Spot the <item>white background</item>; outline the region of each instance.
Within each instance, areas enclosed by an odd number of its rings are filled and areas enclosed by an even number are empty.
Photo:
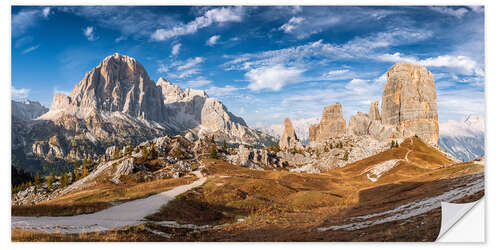
[[[98,0],[79,1],[75,0],[39,1],[35,0],[15,1],[2,0],[0,16],[1,22],[1,42],[0,107],[1,129],[0,146],[1,182],[2,192],[0,196],[4,200],[0,204],[1,211],[0,236],[5,249],[52,249],[56,248],[75,249],[108,249],[112,248],[129,249],[141,248],[156,249],[209,249],[236,248],[240,249],[271,248],[303,249],[312,247],[316,249],[395,249],[402,248],[406,250],[426,248],[468,249],[477,248],[500,249],[500,230],[498,230],[499,214],[499,169],[500,127],[499,119],[500,113],[500,94],[499,87],[500,81],[499,56],[500,38],[500,1],[453,1],[439,0],[429,1],[425,0],[415,1],[402,0],[380,1],[359,0],[343,1],[315,1],[257,0],[248,1],[208,0],[171,1],[165,0]],[[165,5],[233,5],[237,4],[252,5],[377,5],[485,5],[486,31],[486,104],[486,133],[486,188],[485,211],[481,212],[474,211],[465,217],[473,217],[483,213],[486,217],[486,244],[456,243],[89,243],[85,244],[71,243],[10,243],[10,111],[11,61],[10,55],[11,47],[10,25],[11,21],[11,5],[18,5]],[[465,239],[470,234],[477,233],[483,225],[479,219],[472,219],[458,224],[464,224],[467,230],[451,229],[457,231],[459,235],[447,236]]]

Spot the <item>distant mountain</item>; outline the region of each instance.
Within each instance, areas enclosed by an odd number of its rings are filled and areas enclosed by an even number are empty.
[[[309,136],[309,127],[313,124],[319,123],[321,117],[314,117],[302,119],[292,120],[293,127],[298,138],[302,143],[307,144]],[[283,122],[279,124],[273,124],[269,125],[265,124],[256,124],[255,128],[278,139],[280,139],[282,135],[284,128]]]
[[[440,136],[438,145],[460,160],[467,161],[475,159],[484,155],[485,141],[484,137],[485,125],[484,118],[477,115],[468,115],[460,121],[453,121],[453,120],[440,124]]]
[[[20,102],[11,100],[12,113],[12,117],[15,118],[23,120],[31,120],[36,118],[40,116],[49,111],[50,110],[39,103],[40,102],[27,100]]]
[[[12,135],[13,139],[13,152],[21,162],[26,158],[41,158],[52,162],[57,159],[69,161],[87,159],[97,160],[98,155],[103,153],[108,146],[136,145],[144,141],[163,136],[191,133],[196,137],[214,136],[216,141],[224,140],[230,143],[238,143],[254,145],[267,145],[275,140],[271,137],[248,126],[243,119],[234,115],[217,99],[209,97],[203,90],[182,89],[161,77],[157,82],[150,79],[144,67],[134,58],[116,53],[107,57],[97,66],[85,74],[84,78],[76,85],[69,95],[59,93],[54,96],[50,110],[41,116],[42,112],[32,114],[16,106],[13,110],[13,116],[17,115],[32,119],[19,121],[13,125]]]

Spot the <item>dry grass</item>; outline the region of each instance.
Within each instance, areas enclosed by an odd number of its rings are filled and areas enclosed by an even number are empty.
[[[189,176],[173,179],[162,179],[149,182],[137,183],[130,181],[125,182],[120,184],[104,183],[78,191],[44,202],[30,206],[12,206],[12,214],[15,216],[65,216],[96,212],[112,206],[111,202],[123,202],[145,197],[169,190],[177,186],[188,184],[194,181],[197,177]]]
[[[14,242],[124,242],[122,241],[131,242],[160,241],[164,241],[165,239],[146,230],[144,224],[132,227],[128,227],[121,230],[115,230],[104,232],[72,234],[54,233],[48,233],[29,231],[25,231],[17,229],[12,230],[11,239]]]
[[[278,171],[257,171],[235,166],[219,160],[205,160],[205,172],[211,175],[208,181],[200,187],[180,195],[157,213],[148,218],[155,220],[174,220],[180,223],[192,223],[200,225],[209,224],[219,224],[233,222],[238,218],[248,216],[268,216],[272,213],[276,215],[286,212],[306,211],[312,208],[327,207],[335,207],[339,209],[349,204],[349,189],[345,187],[339,179],[330,175],[316,174],[293,173]]]
[[[319,174],[292,173],[285,171],[258,171],[232,165],[224,161],[211,159],[202,160],[206,167],[202,170],[208,177],[207,181],[201,186],[181,194],[148,219],[156,221],[172,220],[182,224],[212,225],[229,224],[222,228],[203,231],[154,226],[154,228],[173,235],[171,241],[301,241],[351,241],[374,240],[392,241],[397,240],[410,241],[433,240],[439,229],[439,221],[440,211],[435,210],[415,218],[404,225],[399,222],[384,224],[353,232],[340,230],[336,231],[319,233],[316,228],[354,216],[387,210],[405,203],[431,196],[457,185],[463,185],[460,178],[466,175],[484,172],[484,166],[471,163],[454,164],[438,151],[428,146],[417,138],[412,138],[403,142],[400,146],[327,173]],[[134,227],[124,230],[98,234],[68,235],[52,235],[14,231],[12,240],[31,241],[147,241],[164,240],[140,227]],[[107,185],[62,197],[57,201],[66,202],[73,200],[101,201],[119,200],[122,192],[128,193],[124,197],[134,197],[134,194],[147,195],[147,191],[163,189],[168,183],[156,184],[150,183],[144,186],[137,184],[102,195],[107,192]],[[368,180],[365,171],[377,164],[394,159],[400,160],[393,168],[386,172],[375,182]],[[239,218],[244,218],[243,222],[236,223]],[[474,199],[482,194],[475,194]]]

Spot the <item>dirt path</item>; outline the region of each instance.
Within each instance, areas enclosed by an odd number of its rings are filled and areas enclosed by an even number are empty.
[[[136,225],[143,222],[144,217],[155,213],[164,205],[171,201],[178,195],[196,187],[200,186],[205,182],[207,178],[203,176],[199,170],[193,172],[199,179],[190,184],[179,186],[167,191],[141,199],[130,201],[92,214],[88,214],[72,216],[50,217],[46,216],[40,217],[24,217],[12,216],[11,222],[12,228],[16,228],[31,231],[42,231],[50,233],[56,232],[63,233],[76,233],[104,231],[121,228],[127,226]]]
[[[408,150],[405,156],[405,161],[409,162],[408,157],[409,153],[410,153],[414,150],[409,149],[411,150]],[[410,138],[410,143],[413,147],[413,138]]]

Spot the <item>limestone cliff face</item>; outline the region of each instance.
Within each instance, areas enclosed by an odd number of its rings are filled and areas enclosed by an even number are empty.
[[[91,112],[119,112],[138,119],[143,119],[160,122],[164,120],[163,103],[163,98],[161,88],[154,83],[149,77],[142,65],[133,58],[116,53],[105,58],[97,67],[86,73],[83,79],[73,89],[69,97],[62,94],[55,96],[51,111],[57,109],[67,110],[72,109],[78,112],[82,117]]]
[[[298,149],[303,148],[303,147],[302,143],[298,139],[293,126],[292,123],[288,117],[284,120],[284,130],[281,139],[279,143],[280,148],[283,149],[293,148]]]
[[[390,68],[387,73],[388,82],[385,86],[382,98],[382,124],[386,126],[394,127],[400,132],[403,137],[417,135],[429,143],[436,144],[439,137],[439,131],[437,107],[436,96],[436,87],[431,73],[423,66],[406,63],[397,63]]]
[[[352,135],[365,135],[369,134],[369,129],[372,122],[369,115],[365,113],[359,112],[356,114],[351,116],[349,120],[349,123],[348,127],[347,134]]]
[[[346,133],[346,123],[343,117],[341,104],[337,103],[326,107],[323,110],[322,116],[319,124],[311,126],[309,130],[310,134],[309,140],[310,142],[321,141],[329,138],[340,137]]]
[[[369,115],[368,113],[368,115],[370,120],[381,120],[381,116],[379,112],[379,102],[377,101],[372,101],[370,105]]]
[[[350,117],[348,129],[347,133],[350,135],[363,136],[368,135],[378,140],[382,141],[386,140],[399,138],[400,134],[395,127],[383,125],[380,114],[378,112],[378,101],[373,101],[370,106],[369,114],[364,113],[360,112]]]
[[[11,101],[12,115],[13,118],[18,119],[25,120],[29,120],[34,119],[42,115],[47,112],[48,112],[48,109],[39,103],[40,102],[27,100],[26,101],[20,102],[15,101]]]
[[[67,160],[77,160],[85,158],[95,159],[109,146],[135,145],[143,141],[171,134],[183,134],[189,132],[199,137],[215,136],[216,140],[237,143],[268,145],[273,142],[273,138],[247,126],[243,119],[234,115],[216,98],[210,98],[203,90],[183,89],[162,78],[156,83],[150,79],[143,66],[133,58],[118,53],[107,57],[97,66],[85,74],[84,78],[76,85],[69,96],[65,94],[55,94],[50,110],[35,120],[29,121],[16,121],[12,126],[17,128],[12,135],[16,150],[22,148],[25,154],[45,159],[61,158]],[[50,139],[56,135],[60,143],[50,143]]]

